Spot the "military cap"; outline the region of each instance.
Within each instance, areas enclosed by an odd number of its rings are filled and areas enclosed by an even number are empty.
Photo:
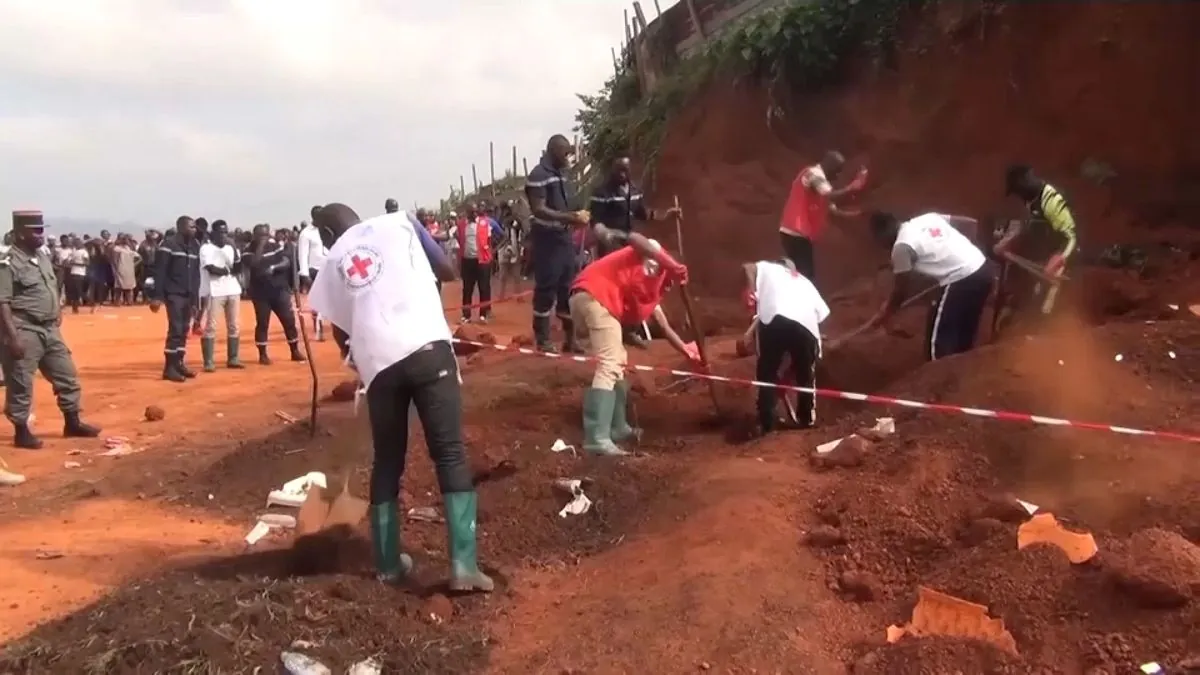
[[[39,210],[14,210],[12,213],[12,220],[13,228],[30,227],[44,227],[43,213]]]

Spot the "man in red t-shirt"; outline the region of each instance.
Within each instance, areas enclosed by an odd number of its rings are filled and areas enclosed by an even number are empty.
[[[653,317],[672,346],[691,361],[699,365],[699,356],[694,346],[686,345],[669,324],[659,306],[670,281],[687,284],[687,269],[667,253],[658,243],[639,234],[621,231],[597,223],[592,230],[603,246],[616,250],[594,262],[579,273],[572,286],[569,304],[576,335],[585,345],[589,355],[598,361],[591,385],[585,392],[583,406],[584,451],[605,456],[628,455],[615,443],[639,436],[640,431],[628,425],[626,413],[629,386],[624,377],[627,354],[623,340],[623,325],[637,325]]]
[[[862,168],[854,179],[843,188],[833,189],[831,182],[841,174],[846,161],[840,152],[828,151],[819,163],[802,169],[793,182],[782,216],[779,229],[785,255],[792,261],[798,271],[816,285],[813,245],[820,237],[827,223],[829,214],[850,217],[858,215],[859,211],[839,208],[836,202],[838,198],[861,191],[865,184],[867,176],[866,167]]]

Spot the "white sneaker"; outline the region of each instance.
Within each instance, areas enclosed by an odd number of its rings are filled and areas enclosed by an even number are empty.
[[[487,316],[481,316],[478,321],[481,324],[488,324],[489,320]]]
[[[0,487],[14,487],[22,484],[27,480],[23,475],[0,469]]]
[[[459,321],[459,325],[465,325],[470,323],[471,319],[467,317],[461,317]]]

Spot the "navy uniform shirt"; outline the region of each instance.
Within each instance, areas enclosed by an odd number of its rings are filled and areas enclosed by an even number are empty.
[[[198,300],[200,287],[200,268],[199,253],[200,243],[194,238],[188,240],[177,234],[170,237],[166,237],[157,249],[154,264],[154,272],[153,297],[162,300],[168,295],[188,296],[193,300]]]
[[[255,256],[255,243],[251,243],[243,253],[243,263],[249,270],[249,293],[257,297],[269,297],[273,294],[291,289],[292,279],[292,259],[286,246],[273,239],[268,239],[260,255]]]
[[[554,211],[563,212],[571,211],[570,199],[573,189],[563,171],[553,167],[548,158],[544,158],[529,174],[525,186],[525,193],[531,205],[538,199],[543,199],[547,208]],[[534,215],[531,221],[531,236],[535,242],[551,242],[571,246],[570,228],[568,224],[543,220]]]
[[[634,230],[634,221],[648,221],[650,217],[644,203],[644,195],[634,184],[617,185],[607,181],[596,189],[590,201],[591,224],[600,223],[611,229],[619,230],[628,233]]]

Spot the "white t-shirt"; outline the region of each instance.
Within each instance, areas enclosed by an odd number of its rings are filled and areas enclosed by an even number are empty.
[[[313,224],[303,228],[298,237],[297,263],[299,268],[299,276],[308,277],[310,269],[321,270],[325,264],[328,253],[320,237],[319,231]]]
[[[976,245],[960,232],[941,214],[929,213],[914,218],[901,225],[892,252],[893,270],[898,273],[913,271],[933,279],[941,286],[962,280],[979,270],[986,263],[986,258]]]
[[[240,255],[232,245],[228,244],[220,247],[210,242],[205,242],[200,249],[200,293],[202,297],[216,297],[241,296],[242,289],[237,276],[232,273],[220,276],[213,276],[205,269],[209,266],[221,267],[230,270],[239,259]]]
[[[820,342],[819,325],[829,316],[830,310],[823,298],[809,279],[781,264],[765,261],[756,262],[756,292],[759,322],[769,325],[778,315],[796,321],[816,338],[819,348]]]
[[[87,266],[89,262],[90,256],[85,248],[80,247],[71,250],[67,257],[69,268],[69,274],[73,276],[86,276],[87,272]]]
[[[379,372],[404,359],[431,342],[451,340],[451,332],[443,311],[435,276],[418,237],[406,214],[402,211],[370,218],[347,230],[330,250],[324,266],[320,270],[308,297],[311,309],[348,333],[351,354],[364,387],[368,388]]]

